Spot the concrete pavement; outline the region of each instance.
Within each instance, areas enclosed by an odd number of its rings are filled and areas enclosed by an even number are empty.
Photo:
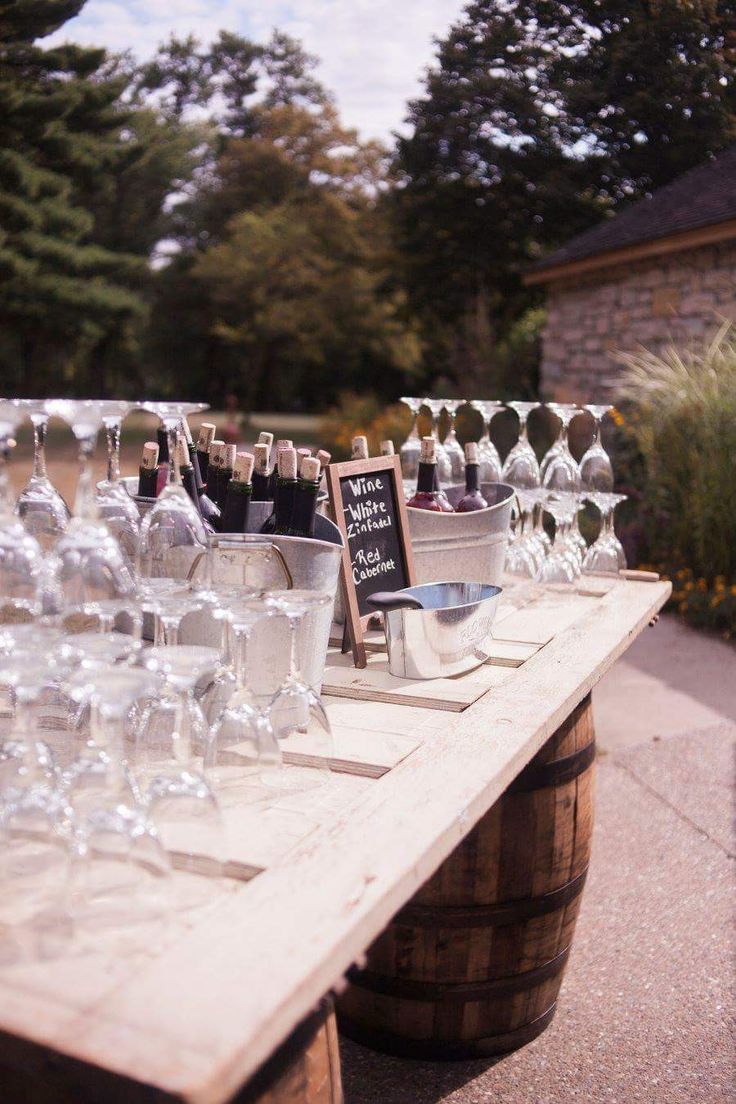
[[[596,1104],[732,1104],[736,1097],[736,1055],[734,1051],[733,924],[735,835],[733,822],[734,752],[736,745],[736,648],[665,618],[644,633],[594,691],[594,707],[599,748],[596,827],[592,862],[574,945],[555,1022],[536,1042],[502,1061],[437,1064],[390,1059],[343,1040],[343,1075],[347,1104]]]

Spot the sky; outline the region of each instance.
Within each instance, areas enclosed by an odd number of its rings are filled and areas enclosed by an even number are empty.
[[[157,45],[173,32],[182,38],[190,33],[209,42],[222,27],[262,42],[275,26],[302,40],[308,51],[321,57],[319,79],[336,95],[343,122],[358,129],[362,138],[379,138],[389,142],[392,131],[402,128],[406,102],[420,92],[422,75],[434,54],[433,37],[443,37],[464,7],[466,0],[88,0],[79,17],[67,23],[51,41],[68,39],[87,45],[102,45],[114,51],[131,49],[141,60],[153,53]]]

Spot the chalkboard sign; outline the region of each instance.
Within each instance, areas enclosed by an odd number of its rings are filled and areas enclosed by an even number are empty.
[[[344,539],[342,577],[346,624],[349,631],[355,665],[364,668],[366,663],[363,629],[368,619],[374,612],[365,600],[373,592],[399,590],[414,583],[414,571],[399,456],[383,457],[329,465],[327,472],[328,489],[335,519]]]

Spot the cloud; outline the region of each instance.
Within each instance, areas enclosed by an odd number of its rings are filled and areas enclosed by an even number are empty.
[[[262,40],[276,26],[301,39],[308,50],[321,58],[320,79],[336,94],[344,123],[356,127],[364,137],[390,138],[391,131],[400,127],[406,113],[406,102],[421,92],[421,77],[434,55],[433,37],[442,37],[464,8],[464,0],[89,0],[78,17],[66,24],[51,41],[69,39],[86,44],[103,45],[113,50],[131,50],[140,57],[148,56],[172,33],[182,36],[190,33],[207,42],[223,27]]]

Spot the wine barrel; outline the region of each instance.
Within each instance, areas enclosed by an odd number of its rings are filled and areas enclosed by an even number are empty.
[[[173,1104],[181,1099],[152,1087],[92,1066],[0,1032],[0,1100],[5,1104],[105,1104]],[[231,1104],[344,1104],[341,1082],[337,1031],[332,1000],[326,997],[313,1013],[303,1020],[271,1057],[231,1100]]]
[[[499,1055],[518,1049],[539,1035],[551,1022],[571,945],[589,860],[593,817],[594,738],[591,703],[587,696],[482,819],[369,949],[366,969],[349,971],[349,985],[337,1001],[339,1029],[347,1036],[374,1049],[402,1056],[446,1060]]]
[[[233,1104],[343,1104],[337,1031],[333,1004],[330,998],[325,998],[315,1012],[301,1023],[236,1097]]]

